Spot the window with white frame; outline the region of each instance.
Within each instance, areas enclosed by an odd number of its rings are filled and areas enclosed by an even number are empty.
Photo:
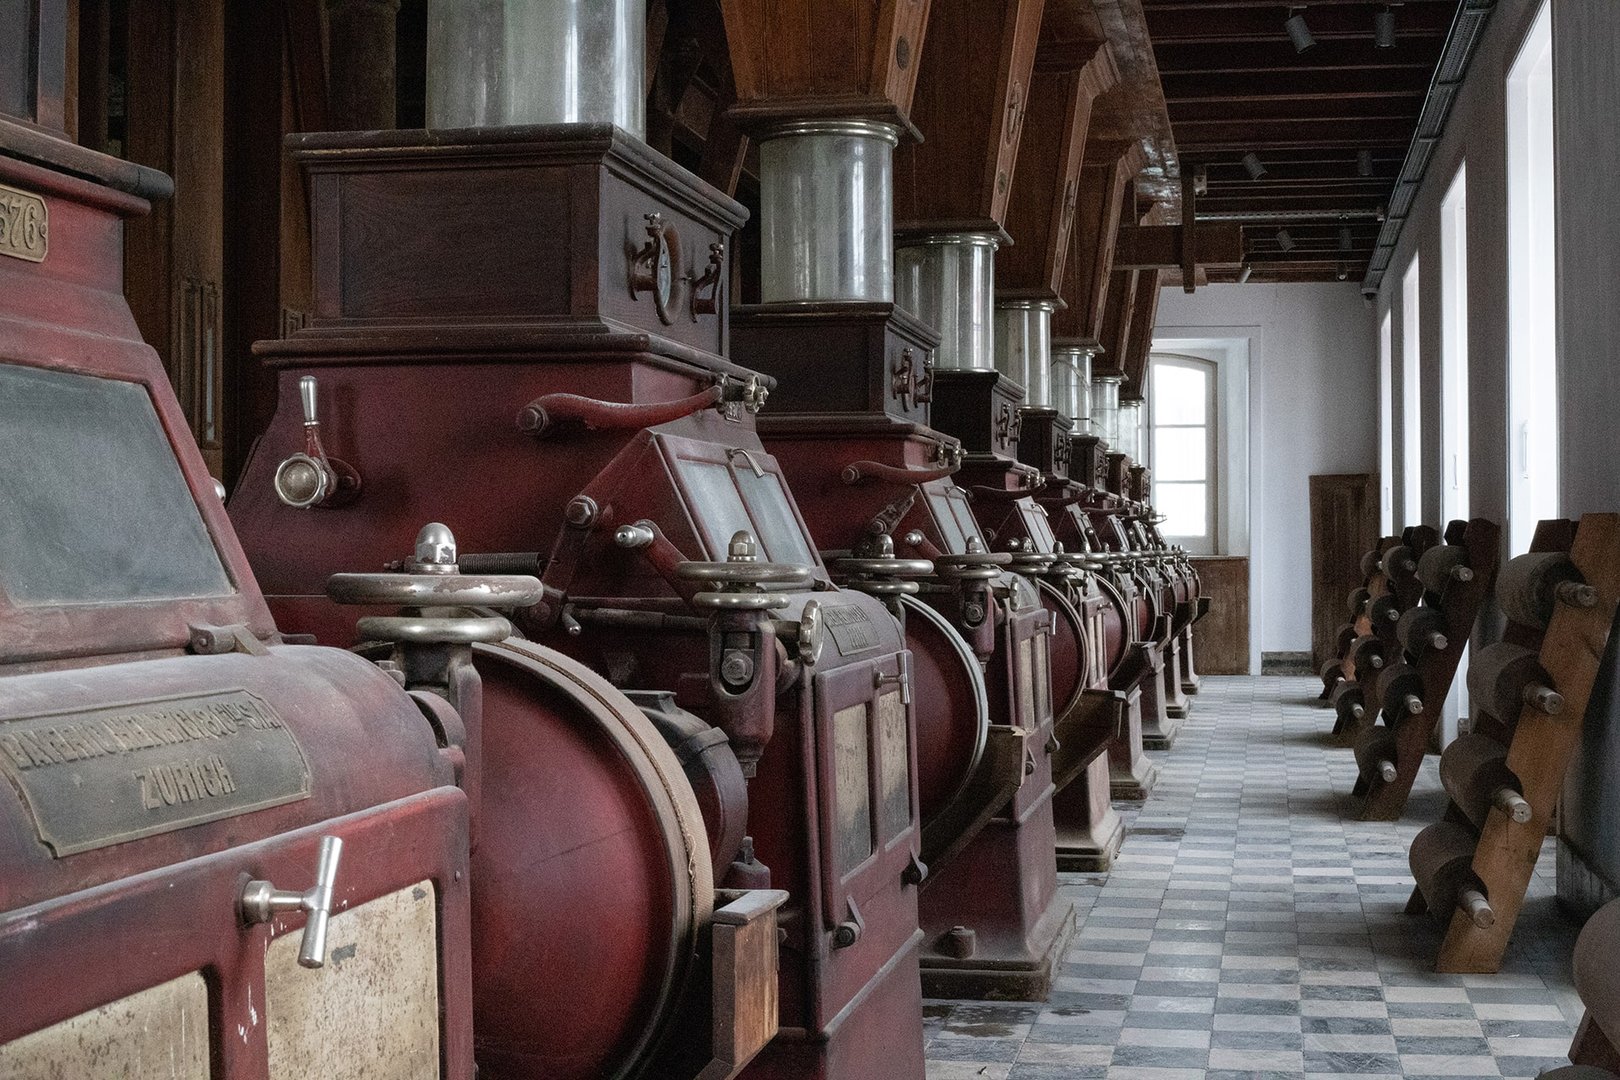
[[[1155,509],[1165,516],[1160,530],[1169,542],[1182,545],[1195,554],[1216,553],[1218,492],[1217,401],[1217,368],[1212,362],[1195,357],[1162,353],[1151,359],[1149,405],[1152,434],[1152,495]]]
[[[1386,310],[1381,320],[1379,336],[1380,500],[1380,535],[1394,534],[1395,509],[1394,504],[1394,465],[1393,390],[1392,313]]]
[[[1402,341],[1401,350],[1402,384],[1401,407],[1402,431],[1403,527],[1423,524],[1422,476],[1421,371],[1421,324],[1419,315],[1420,261],[1415,255],[1402,281]]]
[[[1543,3],[1510,69],[1507,80],[1509,336],[1508,379],[1508,509],[1511,552],[1527,551],[1538,519],[1559,517],[1558,369],[1555,158],[1550,1]]]

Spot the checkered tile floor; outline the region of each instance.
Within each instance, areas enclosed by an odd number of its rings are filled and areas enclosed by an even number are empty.
[[[1314,706],[1315,678],[1207,678],[1173,750],[1156,756],[1164,767],[1157,787],[1140,812],[1131,815],[1123,853],[1109,876],[1061,875],[1062,889],[1075,900],[1081,924],[1047,1004],[927,1003],[928,1080],[1072,1080],[1286,1080],[1346,1076],[1368,1079],[1527,1077],[1568,1061],[1564,1056],[1582,1007],[1569,984],[1569,957],[1578,926],[1553,903],[1553,844],[1545,849],[1504,970],[1493,976],[1436,975],[1431,964],[1441,936],[1435,924],[1401,913],[1412,886],[1407,865],[1409,838],[1445,806],[1434,757],[1428,760],[1402,823],[1359,823],[1342,814],[1356,772],[1351,754],[1329,742],[1333,713]]]

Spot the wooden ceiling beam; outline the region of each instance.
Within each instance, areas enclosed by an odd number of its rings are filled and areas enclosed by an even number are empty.
[[[1004,223],[1013,184],[1019,142],[1028,112],[1032,71],[1039,38],[1044,0],[932,0],[911,115],[925,141],[901,145],[894,157],[894,213],[897,231],[999,231]]]
[[[1285,0],[1183,0],[1141,0],[1142,6],[1151,20],[1166,12],[1209,13],[1228,10],[1257,9],[1285,12],[1291,7],[1308,7],[1312,12],[1334,7],[1359,8],[1369,11],[1381,9],[1386,0],[1301,0],[1291,4]],[[1455,0],[1394,0],[1400,7],[1402,12],[1413,11],[1425,6],[1455,9]]]
[[[1162,78],[1167,102],[1173,107],[1178,103],[1281,99],[1337,99],[1351,97],[1414,94],[1421,95],[1427,93],[1430,77],[1429,68],[1408,68],[1320,71],[1307,70],[1221,74],[1189,74],[1167,73]]]
[[[1326,72],[1432,70],[1440,53],[1440,47],[1379,50],[1369,42],[1342,42],[1320,45],[1304,54],[1299,54],[1285,38],[1279,41],[1220,45],[1185,44],[1163,45],[1155,47],[1155,58],[1162,75],[1285,72],[1309,76]]]
[[[1053,43],[1045,25],[1031,83],[1028,118],[1020,141],[1019,158],[1005,224],[1015,244],[999,249],[995,257],[998,298],[1058,301],[1079,194],[1079,184],[1093,105],[1097,97],[1119,81],[1119,72],[1109,49],[1102,42]],[[1056,65],[1057,55],[1079,62],[1081,66],[1064,68]]]
[[[1226,8],[1213,18],[1207,4],[1194,9],[1165,8],[1149,3],[1146,8],[1150,32],[1156,45],[1285,40],[1286,5],[1274,3],[1263,7]],[[1306,12],[1309,28],[1318,42],[1373,39],[1373,13],[1382,10],[1382,4],[1362,3],[1325,7],[1312,2]],[[1444,37],[1450,28],[1453,4],[1435,3],[1404,6],[1396,10],[1397,50]]]

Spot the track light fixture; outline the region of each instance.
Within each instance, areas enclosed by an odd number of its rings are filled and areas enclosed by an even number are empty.
[[[1268,174],[1265,166],[1252,151],[1242,157],[1242,163],[1251,180],[1260,180]]]
[[[1351,252],[1353,249],[1353,237],[1352,232],[1349,226],[1342,226],[1338,235],[1338,245],[1341,252]]]
[[[1253,272],[1253,267],[1251,263],[1245,262],[1241,267],[1237,277],[1237,282],[1241,284],[1248,282]]]
[[[1290,252],[1295,248],[1296,243],[1285,227],[1277,231],[1276,238],[1277,242],[1282,251],[1286,252]]]
[[[1367,178],[1373,175],[1374,164],[1371,150],[1363,149],[1357,153],[1357,172],[1360,177]]]
[[[1349,266],[1345,263],[1339,263],[1337,270],[1337,280],[1342,282],[1347,280],[1349,276]]]
[[[1285,29],[1290,40],[1298,53],[1303,53],[1317,45],[1303,14],[1304,8],[1293,10],[1285,23]]]
[[[1390,6],[1386,5],[1382,10],[1374,14],[1375,47],[1382,49],[1394,48],[1397,42],[1395,13]]]

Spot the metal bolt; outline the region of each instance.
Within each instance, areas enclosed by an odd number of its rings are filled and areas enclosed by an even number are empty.
[[[755,667],[754,660],[747,652],[740,650],[731,650],[723,657],[720,669],[721,679],[729,685],[744,685],[750,681],[754,673]]]

